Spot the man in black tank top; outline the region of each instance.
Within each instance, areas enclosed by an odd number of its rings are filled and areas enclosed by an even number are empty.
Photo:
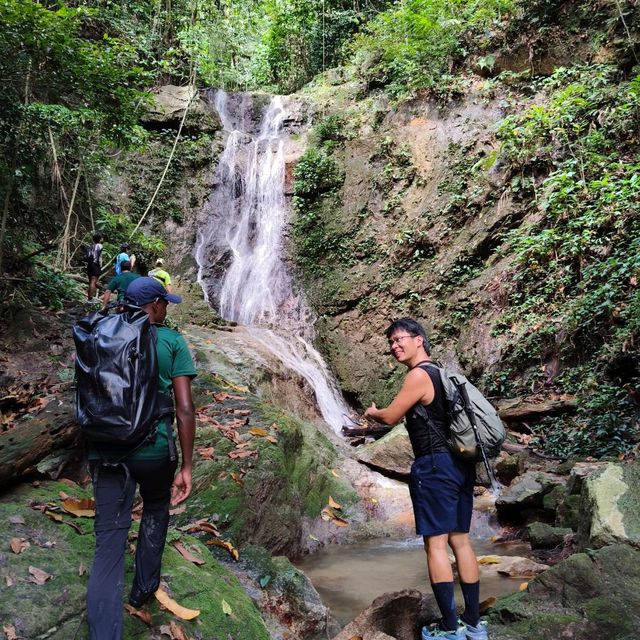
[[[403,318],[392,323],[385,332],[391,352],[395,359],[409,369],[401,389],[388,407],[379,410],[373,403],[365,412],[365,416],[391,426],[405,419],[415,457],[411,472],[409,486],[416,523],[416,533],[423,536],[431,585],[443,618],[436,629],[422,628],[422,639],[441,638],[448,640],[487,640],[486,623],[479,620],[479,571],[476,557],[470,543],[469,532],[472,511],[475,467],[453,456],[447,447],[448,423],[443,387],[437,367],[431,362],[428,338],[424,329],[418,322],[409,318]],[[465,604],[464,612],[459,621],[454,600],[454,587],[452,567],[448,558],[447,545],[451,547],[455,556]]]

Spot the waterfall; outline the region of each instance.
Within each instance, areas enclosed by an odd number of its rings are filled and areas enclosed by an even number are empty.
[[[282,127],[288,114],[282,97],[274,96],[259,118],[251,94],[229,94],[219,90],[215,95],[214,102],[227,136],[226,144],[218,165],[214,189],[206,210],[206,219],[200,230],[196,250],[196,259],[199,267],[198,280],[209,304],[217,304],[221,317],[249,327],[254,338],[264,345],[286,366],[301,375],[313,388],[318,407],[324,419],[337,432],[344,423],[343,415],[348,409],[324,361],[312,344],[314,316],[301,293],[296,291],[292,277],[282,257],[288,210],[284,189],[285,177],[285,143],[288,138]]]

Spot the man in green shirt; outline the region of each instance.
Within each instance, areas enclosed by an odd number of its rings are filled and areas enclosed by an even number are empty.
[[[159,585],[162,557],[169,520],[169,504],[176,505],[188,498],[192,487],[192,457],[195,432],[195,412],[191,391],[191,379],[197,374],[185,338],[164,325],[168,302],[181,303],[180,296],[169,293],[154,278],[140,277],[129,284],[126,301],[144,309],[157,331],[157,355],[160,393],[173,393],[181,454],[181,468],[176,475],[175,440],[171,421],[165,418],[158,423],[155,439],[132,451],[122,447],[92,445],[89,451],[90,467],[96,504],[95,530],[96,550],[87,592],[87,614],[91,640],[123,640],[123,622],[124,556],[137,484],[144,503],[137,544],[135,562],[135,575],[128,602],[138,609],[153,596]]]
[[[103,308],[107,308],[112,293],[117,292],[118,296],[118,302],[122,303],[124,300],[126,292],[132,281],[140,277],[139,274],[131,272],[132,265],[130,261],[125,261],[121,263],[122,270],[121,274],[114,276],[108,283],[102,298]]]

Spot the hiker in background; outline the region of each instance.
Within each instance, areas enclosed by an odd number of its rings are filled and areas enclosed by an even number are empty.
[[[122,263],[126,261],[130,262],[131,268],[135,266],[136,259],[135,255],[129,253],[130,245],[127,243],[123,243],[120,248],[120,253],[116,256],[115,265],[115,275],[120,275],[122,271]]]
[[[181,454],[181,469],[176,475],[177,459],[172,419],[160,419],[155,431],[155,437],[132,451],[122,449],[123,445],[90,443],[89,457],[96,507],[95,526],[96,550],[87,590],[87,615],[91,640],[123,640],[123,596],[125,573],[125,552],[137,484],[143,501],[143,508],[135,556],[135,573],[128,603],[138,610],[154,595],[160,584],[161,562],[169,520],[169,506],[181,503],[189,496],[192,486],[192,458],[195,429],[195,413],[191,390],[191,380],[197,374],[185,338],[164,325],[168,303],[181,303],[181,298],[166,291],[158,281],[148,277],[140,277],[132,282],[127,291],[127,301],[143,309],[158,332],[156,344],[160,394],[173,393]]]
[[[87,272],[88,282],[87,297],[88,301],[93,301],[97,293],[97,283],[100,276],[102,267],[101,256],[103,248],[102,244],[103,236],[100,232],[92,235],[92,244],[86,247],[85,252],[85,258],[87,265]]]
[[[108,306],[112,293],[117,292],[118,302],[122,303],[124,301],[125,295],[129,286],[132,282],[140,277],[140,275],[131,271],[132,266],[130,262],[125,260],[121,264],[121,273],[113,277],[108,283],[102,298],[103,308]]]
[[[162,258],[158,258],[155,264],[155,268],[149,272],[149,276],[153,277],[161,283],[168,292],[172,292],[172,287],[171,278],[168,272],[163,269],[164,262]]]
[[[416,533],[423,536],[431,585],[443,618],[435,629],[422,628],[422,639],[439,638],[450,640],[487,640],[486,623],[479,620],[479,574],[477,560],[470,543],[469,532],[472,514],[475,465],[454,457],[447,446],[448,424],[444,390],[438,371],[431,361],[428,337],[423,327],[413,319],[403,318],[392,323],[385,332],[391,353],[395,359],[409,369],[400,391],[388,407],[379,410],[373,403],[365,412],[364,416],[391,426],[405,419],[415,458],[411,471],[409,485],[416,525]],[[448,558],[447,545],[451,547],[455,556],[465,605],[464,613],[459,621],[454,600],[454,587],[452,567]],[[428,420],[415,408],[423,404]]]

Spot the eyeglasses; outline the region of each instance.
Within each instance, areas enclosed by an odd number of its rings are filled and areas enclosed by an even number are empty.
[[[395,343],[396,344],[400,344],[400,342],[406,338],[414,338],[417,336],[409,334],[411,335],[396,336],[388,341],[389,347],[393,347]]]

